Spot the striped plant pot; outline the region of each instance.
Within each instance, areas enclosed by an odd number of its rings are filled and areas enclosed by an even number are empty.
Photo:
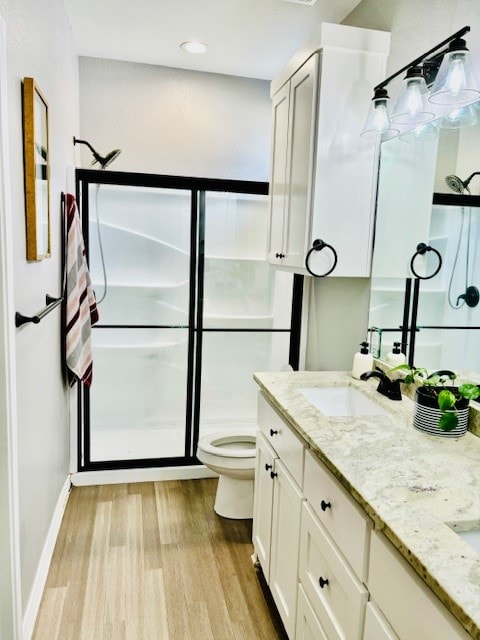
[[[436,396],[429,395],[426,387],[419,387],[416,391],[415,398],[413,423],[415,428],[423,432],[428,434],[442,437],[455,438],[462,436],[466,433],[468,427],[469,409],[469,400],[461,397],[456,403],[458,423],[457,427],[450,431],[445,431],[439,427],[439,423],[442,413],[438,407]],[[453,392],[457,391],[455,387],[441,387]]]

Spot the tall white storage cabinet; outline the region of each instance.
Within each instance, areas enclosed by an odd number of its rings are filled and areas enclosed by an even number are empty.
[[[378,156],[375,144],[359,137],[374,86],[384,78],[390,38],[388,33],[340,25],[322,24],[306,45],[272,82],[273,118],[272,135],[269,257],[271,263],[298,273],[307,274],[305,259],[316,238],[330,246],[310,254],[309,268],[321,276],[332,268],[334,254],[339,258],[332,275],[346,277],[367,277],[370,271]]]

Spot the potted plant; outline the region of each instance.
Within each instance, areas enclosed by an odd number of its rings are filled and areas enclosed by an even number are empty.
[[[406,374],[403,382],[407,384],[418,383],[415,394],[414,427],[429,434],[453,437],[464,435],[468,426],[469,401],[480,397],[480,388],[475,384],[466,382],[458,386],[453,386],[453,382],[457,377],[456,373],[446,370],[437,371],[430,374],[426,369],[412,367],[407,364],[400,364],[388,372],[400,371]]]

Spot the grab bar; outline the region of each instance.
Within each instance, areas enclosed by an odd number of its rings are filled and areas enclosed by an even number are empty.
[[[34,316],[26,316],[18,312],[15,313],[15,326],[18,327],[30,322],[37,324],[47,315],[54,309],[62,303],[64,298],[63,296],[56,298],[46,294],[46,306]]]

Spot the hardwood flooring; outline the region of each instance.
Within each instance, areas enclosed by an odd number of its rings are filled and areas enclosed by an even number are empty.
[[[214,513],[213,506],[217,479],[157,482],[73,488],[63,518],[32,640],[286,640],[286,636],[261,576],[252,565],[251,520],[239,521],[221,518]]]

